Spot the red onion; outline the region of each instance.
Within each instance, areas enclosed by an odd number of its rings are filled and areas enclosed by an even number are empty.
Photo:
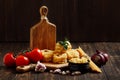
[[[100,67],[104,65],[105,65],[108,60],[108,54],[104,52],[97,50],[96,49],[96,53],[91,56],[91,60],[97,65]]]

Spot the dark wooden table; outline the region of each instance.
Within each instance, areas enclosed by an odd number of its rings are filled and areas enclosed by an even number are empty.
[[[72,43],[73,47],[73,48],[77,48],[79,46],[90,56],[94,54],[96,49],[97,49],[108,52],[108,53],[110,56],[109,60],[106,65],[105,65],[100,69],[102,69],[102,73],[87,73],[79,75],[74,76],[68,75],[53,74],[48,72],[40,73],[30,72],[22,73],[18,73],[14,70],[16,69],[8,69],[4,66],[2,61],[3,59],[4,54],[11,51],[15,52],[15,54],[16,54],[22,50],[29,48],[29,43],[0,43],[0,80],[120,80],[120,43],[116,42],[96,42],[92,43]]]

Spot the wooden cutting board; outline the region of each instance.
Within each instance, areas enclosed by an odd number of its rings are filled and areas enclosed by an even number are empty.
[[[49,63],[42,63],[49,69],[57,69],[61,68],[68,67],[68,63],[59,64]]]
[[[48,69],[54,69],[52,70],[63,68],[68,67],[68,63],[60,64],[48,63],[43,63],[47,68]],[[36,64],[28,64],[30,65],[22,66],[17,66],[16,69],[17,72],[26,72],[31,70],[35,70],[35,68]]]
[[[54,50],[56,42],[56,25],[53,24],[49,22],[47,16],[48,12],[48,8],[46,6],[42,6],[40,9],[41,18],[40,22],[33,26],[30,30],[30,47],[31,49],[36,48],[38,48],[42,50],[43,49],[47,49]]]

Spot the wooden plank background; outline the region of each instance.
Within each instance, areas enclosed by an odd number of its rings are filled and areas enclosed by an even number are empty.
[[[66,37],[72,41],[77,41],[81,42],[86,41],[120,41],[120,36],[119,38],[120,30],[120,5],[119,6],[120,1],[119,0],[115,1],[117,0],[23,0],[0,0],[0,41],[3,42],[13,41],[17,42],[22,41],[29,41],[29,35],[30,31],[29,31],[32,26],[40,21],[39,8],[43,5],[44,5],[48,6],[49,10],[48,17],[50,22],[56,24],[57,28],[57,40],[61,40],[65,38]]]

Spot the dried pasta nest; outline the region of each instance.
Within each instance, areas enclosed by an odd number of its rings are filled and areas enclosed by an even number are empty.
[[[63,63],[67,63],[67,54],[65,53],[61,54],[57,53],[53,55],[53,63],[59,63],[59,64]]]
[[[43,61],[46,62],[52,62],[53,55],[54,51],[46,49],[42,50],[41,49],[43,56]]]
[[[64,42],[63,44],[59,42],[56,43],[55,50],[56,53],[64,53],[68,50],[72,49],[72,46],[70,42],[68,41]]]
[[[78,51],[74,49],[71,49],[66,51],[68,61],[69,60],[73,58],[80,58],[79,53]]]

